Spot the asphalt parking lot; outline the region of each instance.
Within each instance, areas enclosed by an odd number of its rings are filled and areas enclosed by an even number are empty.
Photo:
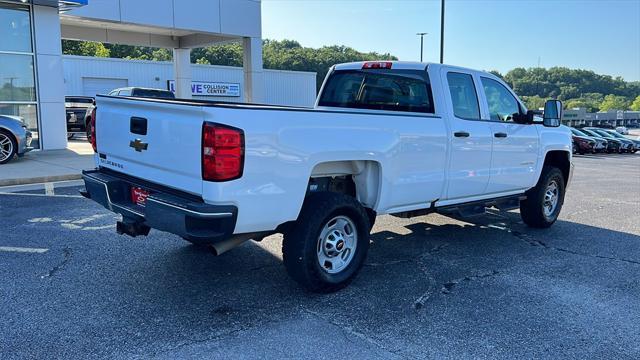
[[[250,242],[219,257],[169,234],[154,232],[147,238],[130,238],[115,234],[115,216],[94,203],[77,196],[78,186],[45,192],[40,190],[0,196],[0,358],[358,358],[640,358],[640,154],[575,156],[576,169],[559,221],[549,230],[533,230],[521,224],[518,212],[494,213],[464,221],[433,215],[406,220],[386,216],[378,217],[366,266],[351,287],[331,295],[306,294],[285,274],[280,255],[281,237],[273,236],[260,243]],[[29,248],[31,252],[17,252],[16,248]]]

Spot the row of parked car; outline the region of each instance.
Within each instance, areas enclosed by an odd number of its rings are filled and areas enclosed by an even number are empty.
[[[586,127],[582,128],[570,128],[572,133],[572,138],[573,152],[578,154],[595,153],[634,153],[640,149],[640,139],[632,139],[621,134],[617,130],[592,127]]]

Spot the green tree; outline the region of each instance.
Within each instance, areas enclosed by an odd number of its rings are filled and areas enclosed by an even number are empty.
[[[504,76],[498,71],[496,70],[492,70],[488,72],[496,76],[504,81],[505,80]]]
[[[535,96],[522,96],[522,99],[525,103],[528,109],[533,110],[537,110],[541,108],[544,108],[545,100],[545,99],[537,95],[533,95]]]
[[[82,42],[63,40],[62,46],[63,50],[63,54],[70,55],[86,56],[101,57],[110,57],[110,52],[108,48],[104,44],[96,42]]]
[[[610,94],[605,97],[603,101],[600,105],[600,111],[617,110],[626,110],[629,108],[630,102],[626,97]]]
[[[151,57],[152,56],[151,60],[158,61],[172,61],[173,57],[172,51],[168,49],[163,48],[152,51]]]
[[[630,106],[630,109],[634,111],[640,111],[640,95],[638,95],[635,99]]]

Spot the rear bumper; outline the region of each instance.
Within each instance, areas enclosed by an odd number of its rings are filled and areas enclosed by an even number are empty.
[[[201,243],[215,243],[228,239],[234,232],[237,216],[237,210],[236,206],[210,205],[186,195],[182,196],[179,192],[156,184],[152,184],[142,180],[104,170],[83,171],[83,179],[85,183],[86,191],[85,196],[100,204],[112,212],[120,214],[129,222],[139,223],[161,231],[169,232],[190,240]],[[132,186],[143,187],[151,192],[144,207],[133,203],[130,198],[130,190]]]

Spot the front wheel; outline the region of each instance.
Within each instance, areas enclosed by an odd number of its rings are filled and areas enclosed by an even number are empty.
[[[565,182],[562,172],[557,167],[545,166],[543,170],[537,185],[526,193],[527,199],[520,202],[520,211],[522,219],[528,226],[536,228],[548,228],[557,220],[564,201],[565,191]]]
[[[320,192],[309,195],[304,204],[298,219],[284,234],[282,251],[284,264],[289,275],[307,290],[315,292],[325,293],[334,292],[345,287],[354,279],[364,263],[369,248],[369,232],[370,228],[369,217],[366,211],[357,200],[350,196],[336,193]]]

